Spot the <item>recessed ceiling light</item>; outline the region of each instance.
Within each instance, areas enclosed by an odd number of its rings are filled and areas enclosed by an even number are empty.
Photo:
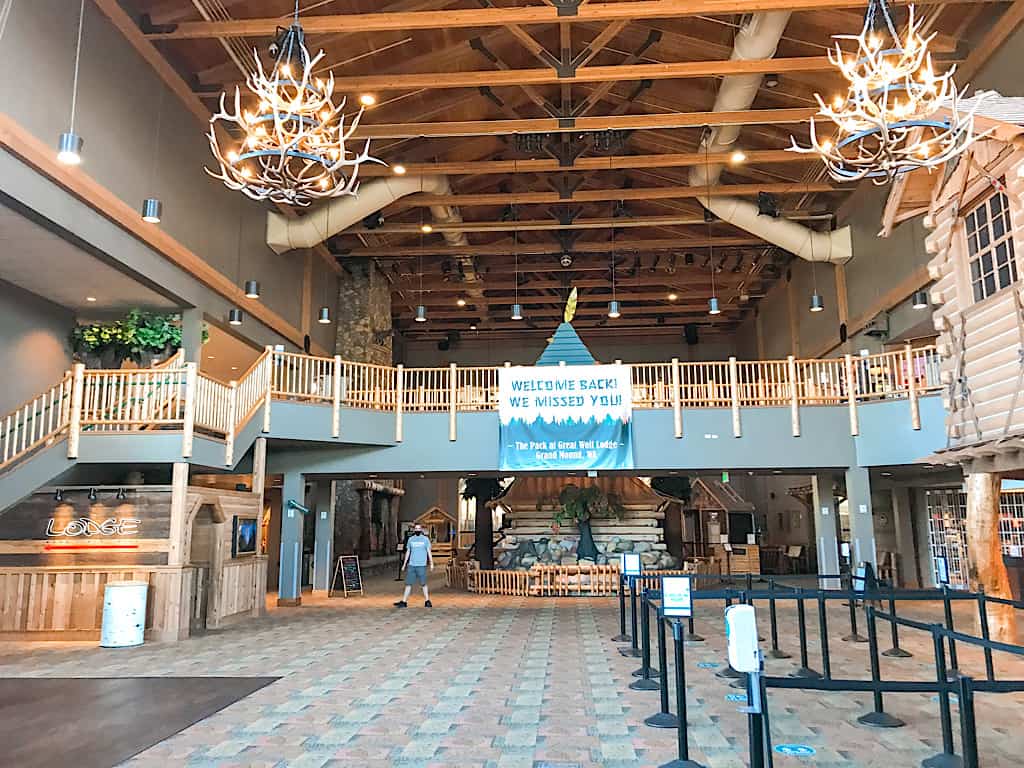
[[[420,226],[422,233],[431,233],[433,230],[432,224],[425,223]]]
[[[238,367],[236,366],[231,366],[231,370],[238,370]]]
[[[360,104],[365,107],[370,107],[374,106],[377,102],[376,97],[372,94],[362,94],[359,98]]]
[[[464,307],[467,303],[465,299],[460,297],[461,298],[458,298],[456,302],[459,307]]]
[[[678,295],[674,292],[670,292],[667,297],[669,301],[675,301],[678,299]]]
[[[738,149],[733,151],[730,157],[730,162],[733,164],[738,164],[742,163],[747,159],[745,154],[742,150]]]
[[[401,164],[397,164],[391,167],[394,174],[399,175],[404,175],[407,171],[406,167]]]
[[[88,296],[85,299],[87,302],[94,303],[97,301],[96,297]]]
[[[208,354],[207,359],[215,359],[215,356],[211,355],[209,355]]]

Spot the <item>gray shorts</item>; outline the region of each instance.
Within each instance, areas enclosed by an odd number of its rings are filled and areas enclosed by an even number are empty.
[[[418,566],[414,565],[407,566],[405,581],[406,585],[412,585],[418,582],[420,585],[427,585],[427,566],[425,565]]]

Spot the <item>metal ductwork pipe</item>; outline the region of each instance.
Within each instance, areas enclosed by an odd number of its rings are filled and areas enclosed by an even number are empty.
[[[266,240],[268,246],[279,254],[295,249],[313,247],[405,196],[420,192],[435,194],[449,194],[450,188],[447,177],[440,175],[427,176],[410,176],[382,178],[359,186],[357,195],[337,198],[317,207],[300,218],[288,218],[276,212],[268,212]]]
[[[826,233],[820,233],[788,220],[759,216],[757,205],[738,198],[714,196],[699,201],[719,218],[807,260],[843,263],[852,257],[852,239],[849,227]],[[753,14],[736,34],[731,60],[769,59],[773,57],[792,13],[786,11]],[[763,78],[761,74],[724,76],[712,111],[741,111],[749,109],[755,100]],[[729,151],[737,140],[741,125],[718,126],[705,134],[700,150],[714,153]],[[720,177],[722,169],[720,163],[707,166],[693,166],[689,174],[689,184],[695,187],[715,185]]]

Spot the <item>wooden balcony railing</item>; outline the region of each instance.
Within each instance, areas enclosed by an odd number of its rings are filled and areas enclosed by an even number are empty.
[[[485,366],[430,368],[374,365],[268,350],[237,381],[224,383],[199,372],[179,354],[157,368],[130,370],[86,370],[79,364],[57,384],[0,419],[0,470],[33,452],[37,447],[67,432],[69,457],[76,457],[82,431],[134,431],[177,429],[183,433],[182,456],[190,457],[194,432],[225,441],[225,465],[233,465],[235,437],[252,418],[262,411],[262,430],[270,431],[273,400],[288,400],[331,407],[331,436],[340,438],[343,407],[391,412],[395,417],[395,441],[402,441],[405,413],[448,413],[449,440],[457,440],[457,413],[497,410],[499,368]],[[793,435],[800,435],[800,407],[845,404],[849,409],[851,434],[858,434],[858,404],[883,399],[908,399],[913,428],[920,429],[919,396],[941,389],[938,355],[933,347],[906,348],[875,355],[812,360],[738,361],[684,363],[677,361],[631,364],[633,406],[638,409],[671,409],[675,437],[683,437],[683,412],[689,409],[731,409],[734,435],[741,436],[743,409],[773,407],[790,407]]]

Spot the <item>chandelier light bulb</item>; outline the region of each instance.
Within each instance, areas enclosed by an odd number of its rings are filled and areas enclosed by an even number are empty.
[[[460,297],[459,297],[456,302],[457,306],[461,307],[465,307],[467,302],[464,298]]]
[[[362,94],[359,98],[360,104],[364,107],[371,107],[376,105],[377,101],[376,97],[372,94]]]
[[[59,136],[57,160],[66,165],[79,165],[81,162],[81,153],[84,142],[80,136],[72,132],[65,132]]]

